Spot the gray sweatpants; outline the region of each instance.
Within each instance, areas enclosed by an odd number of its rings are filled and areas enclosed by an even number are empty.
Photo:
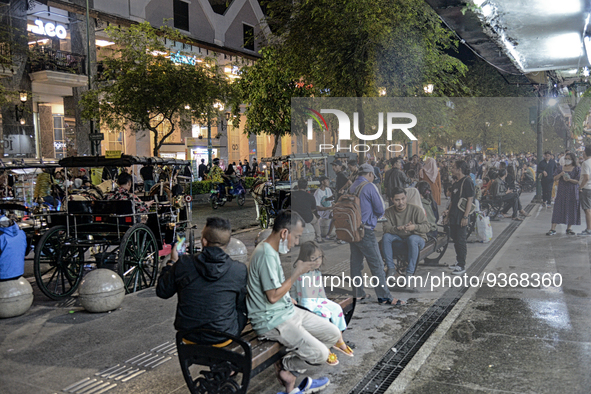
[[[340,339],[341,333],[337,327],[328,320],[308,311],[299,308],[295,308],[295,315],[291,318],[270,331],[259,336],[263,339],[274,340],[286,346],[290,352],[282,360],[284,369],[291,372],[295,372],[299,374],[303,373],[308,369],[310,365],[318,365],[326,362],[329,354],[329,348],[336,344]]]

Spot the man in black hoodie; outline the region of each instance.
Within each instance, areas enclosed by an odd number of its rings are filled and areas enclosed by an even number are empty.
[[[201,239],[203,250],[199,255],[183,255],[179,257],[174,244],[171,260],[162,270],[156,290],[158,297],[168,299],[178,292],[178,302],[174,326],[179,332],[199,328],[215,330],[229,334],[239,336],[247,321],[245,304],[247,277],[247,266],[232,259],[223,251],[231,239],[231,228],[229,220],[216,217],[209,217],[202,231]],[[204,335],[197,338],[188,335],[185,339],[202,344],[219,344],[224,342],[225,338],[212,335]]]

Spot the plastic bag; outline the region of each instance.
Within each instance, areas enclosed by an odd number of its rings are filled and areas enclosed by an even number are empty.
[[[480,242],[487,243],[492,239],[493,235],[492,228],[490,222],[490,218],[481,214],[478,214],[476,220],[476,227],[478,235]]]

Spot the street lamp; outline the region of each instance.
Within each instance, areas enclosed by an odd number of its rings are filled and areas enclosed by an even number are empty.
[[[15,106],[15,120],[21,124],[19,125],[25,125],[26,121],[24,116],[25,108],[25,104],[28,98],[28,96],[27,92],[23,90],[24,91],[19,91],[19,98],[21,103],[16,105]]]
[[[211,118],[210,111],[208,111],[207,115],[207,119],[208,141],[208,163],[212,163],[212,150],[213,150],[211,134]],[[213,105],[213,106],[216,110],[223,111],[224,109],[224,104],[218,101],[216,101]],[[217,124],[219,125],[219,118]],[[218,129],[218,133],[219,135],[219,131]]]

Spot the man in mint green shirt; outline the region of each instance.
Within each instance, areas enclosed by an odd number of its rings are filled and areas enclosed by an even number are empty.
[[[313,262],[298,261],[290,277],[286,281],[278,253],[287,254],[291,248],[299,243],[299,238],[303,231],[304,221],[297,213],[288,210],[280,213],[275,219],[272,233],[265,242],[260,243],[254,251],[250,262],[247,289],[247,305],[249,317],[253,328],[262,339],[278,341],[292,351],[276,364],[277,375],[280,381],[285,386],[287,394],[298,394],[312,391],[316,392],[328,386],[329,382],[328,378],[311,379],[306,377],[296,388],[296,376],[306,371],[310,366],[324,363],[328,360],[329,349],[340,340],[341,334],[338,328],[328,320],[308,311],[295,307],[288,292],[299,276],[313,269]]]

